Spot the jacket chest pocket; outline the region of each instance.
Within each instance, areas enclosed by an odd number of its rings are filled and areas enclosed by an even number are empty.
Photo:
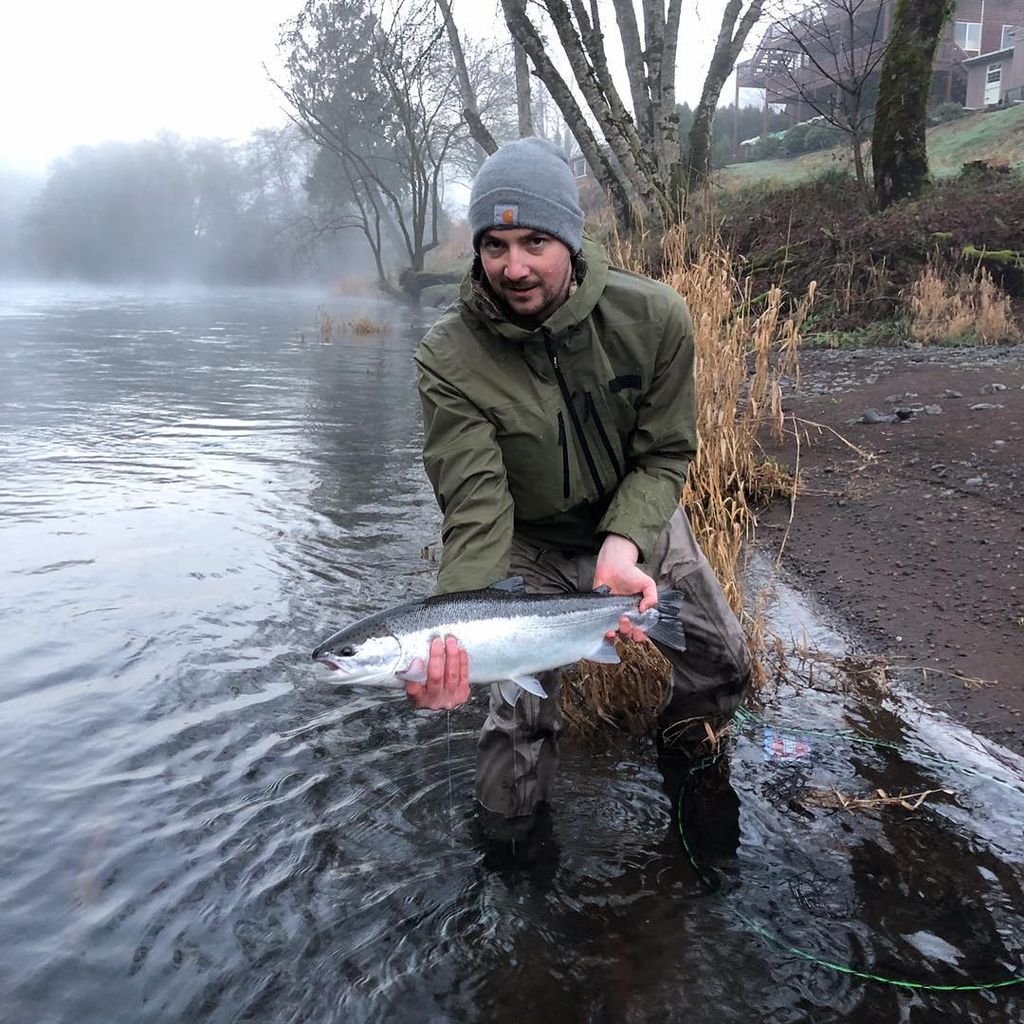
[[[629,438],[636,427],[636,413],[628,396],[613,394],[600,383],[582,380],[570,392],[571,409],[567,411],[567,429],[580,457],[581,471],[587,475],[598,498],[610,498],[628,471]]]
[[[608,481],[612,489],[616,488],[627,472],[626,462],[628,447],[627,439],[635,426],[635,412],[626,400],[610,396],[603,388],[584,388],[579,403],[582,407],[582,423],[587,440],[601,471],[602,478]]]
[[[580,504],[594,499],[597,495],[580,474],[580,461],[570,416],[557,392],[552,389],[552,393],[532,403],[490,410],[489,415],[496,428],[496,439],[501,451],[509,488],[515,507],[516,518],[525,521],[545,521]]]

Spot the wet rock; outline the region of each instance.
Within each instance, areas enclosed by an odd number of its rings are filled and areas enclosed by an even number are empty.
[[[942,397],[947,398],[959,398],[963,397],[961,392],[956,390],[947,388],[943,391]]]
[[[901,408],[903,407],[894,409],[894,414],[899,421],[905,421],[914,417],[916,410],[908,408]]]
[[[972,404],[969,408],[972,411],[978,411],[1000,409],[1005,407],[1001,404],[982,402]]]
[[[898,421],[898,417],[895,413],[891,414],[884,414],[874,409],[867,409],[859,419],[851,421],[855,423],[874,424],[890,424]]]
[[[1007,391],[1007,386],[1001,383],[994,383],[996,382],[983,385],[980,392],[988,394],[1004,391]]]
[[[924,407],[924,412],[928,415],[942,415],[942,407],[937,404],[929,404]]]
[[[965,482],[965,486],[970,487],[981,487],[984,481],[982,477],[970,477]]]

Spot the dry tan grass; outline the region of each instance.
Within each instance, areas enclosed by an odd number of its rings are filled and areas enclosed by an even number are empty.
[[[391,333],[391,326],[389,322],[383,321],[377,321],[362,313],[354,319],[344,320],[331,316],[322,305],[317,311],[318,323],[321,339],[325,343],[330,343],[336,335],[349,334],[360,337],[369,337],[385,335]]]
[[[801,326],[813,301],[813,289],[789,311],[782,290],[773,287],[755,308],[748,283],[739,280],[731,253],[716,240],[703,238],[692,252],[684,228],[677,228],[663,239],[663,279],[687,299],[695,326],[699,449],[682,498],[697,538],[736,612],[741,612],[743,602],[738,569],[743,541],[751,536],[755,525],[754,504],[792,492],[793,478],[778,465],[764,459],[758,439],[766,434],[782,435],[781,376],[798,374],[798,352]],[[567,675],[562,704],[569,728],[584,734],[612,721],[636,731],[652,726],[666,692],[669,665],[653,649],[646,645],[628,650],[622,666],[588,665],[584,672]],[[615,264],[643,272],[642,247],[612,241],[611,250]],[[748,622],[748,633],[755,655],[763,640],[758,622]],[[765,673],[758,658],[758,682]]]
[[[1010,298],[996,285],[988,271],[981,267],[970,275],[960,274],[951,278],[943,276],[934,265],[928,264],[912,287],[910,301],[912,337],[924,344],[958,341],[991,344],[1020,339],[1020,332],[1013,318]]]

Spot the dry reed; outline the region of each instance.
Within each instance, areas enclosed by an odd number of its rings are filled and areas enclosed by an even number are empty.
[[[731,252],[715,239],[703,238],[691,252],[684,227],[669,231],[662,244],[662,279],[686,298],[694,321],[699,449],[682,498],[698,541],[720,581],[734,611],[743,612],[739,565],[742,546],[755,527],[754,504],[791,493],[793,478],[777,464],[764,459],[758,438],[767,433],[780,437],[783,427],[781,378],[799,375],[797,356],[801,326],[813,302],[814,290],[789,308],[781,289],[771,288],[755,312],[748,282],[739,281]],[[668,664],[651,645],[630,646],[621,666],[588,665],[581,671],[567,674],[562,691],[562,708],[568,727],[577,734],[592,735],[611,722],[638,732],[651,728],[667,693]],[[641,248],[613,242],[612,255],[617,265],[642,272]],[[760,632],[755,623],[748,623],[748,634],[756,655]],[[759,664],[757,682],[765,676]]]
[[[360,314],[355,319],[344,320],[331,316],[322,305],[317,311],[318,323],[321,339],[325,343],[331,342],[336,335],[349,334],[361,337],[379,336],[389,334],[391,330],[391,324],[385,321],[377,321],[364,314]]]
[[[910,300],[912,337],[923,344],[963,341],[988,344],[1017,340],[1021,336],[1013,317],[1010,298],[995,283],[988,271],[980,266],[973,274],[960,274],[950,278],[944,277],[933,264],[928,264],[912,286]]]
[[[910,812],[917,811],[928,798],[937,795],[954,795],[953,791],[948,789],[930,789],[914,793],[890,795],[883,789],[879,788],[869,797],[855,797],[844,794],[834,789],[827,791],[809,790],[802,795],[802,802],[819,806],[828,809],[850,811],[866,811],[897,807]]]

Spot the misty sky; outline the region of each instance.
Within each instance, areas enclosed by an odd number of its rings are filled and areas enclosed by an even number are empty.
[[[284,122],[280,95],[268,81],[262,64],[275,65],[278,24],[297,13],[302,0],[177,0],[170,4],[147,0],[48,0],[44,4],[19,0],[0,1],[0,166],[38,172],[77,144],[94,144],[111,139],[134,141],[168,130],[185,138],[202,137],[245,138],[254,129]],[[679,101],[697,101],[725,0],[685,0],[679,44]],[[483,34],[500,23],[490,0],[452,0],[461,24],[472,13],[473,34]],[[727,85],[721,101],[732,102],[731,85]]]

